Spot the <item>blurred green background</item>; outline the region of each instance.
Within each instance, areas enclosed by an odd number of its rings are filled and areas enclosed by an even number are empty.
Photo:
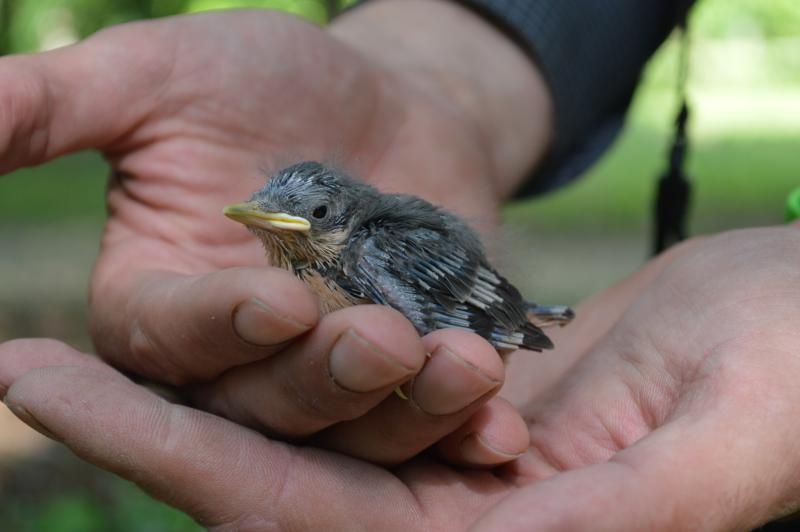
[[[700,1],[691,18],[692,41],[689,92],[693,110],[689,167],[695,186],[690,227],[695,234],[751,225],[781,223],[787,193],[800,184],[800,4],[794,0],[708,0]],[[677,42],[673,37],[662,47],[647,69],[620,140],[601,162],[575,185],[536,200],[510,205],[505,211],[504,249],[514,250],[500,256],[506,271],[526,292],[548,302],[573,302],[628,274],[646,259],[649,245],[651,204],[655,180],[663,169],[676,106],[675,91]],[[0,188],[0,340],[24,336],[55,336],[91,350],[85,331],[84,291],[104,216],[103,193],[107,168],[98,154],[81,153],[1,178]],[[0,531],[141,531],[194,530],[198,528],[184,515],[150,500],[134,487],[77,461],[64,451],[32,439],[7,450],[3,441],[16,441],[10,432],[23,430],[0,419]],[[0,0],[0,53],[35,52],[65,45],[106,26],[131,20],[218,8],[263,7],[287,10],[323,24],[344,2],[313,0]],[[27,206],[37,204],[35,219]]]

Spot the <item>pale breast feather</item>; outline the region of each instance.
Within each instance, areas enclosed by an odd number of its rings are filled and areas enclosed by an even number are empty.
[[[303,271],[300,277],[318,297],[320,304],[320,310],[324,313],[329,313],[344,308],[358,304],[369,303],[370,301],[364,298],[360,298],[344,289],[332,279],[327,278],[315,270],[308,269]]]

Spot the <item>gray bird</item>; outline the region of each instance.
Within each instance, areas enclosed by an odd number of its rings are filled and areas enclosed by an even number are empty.
[[[358,304],[373,303],[388,305],[404,314],[421,335],[443,328],[459,328],[478,333],[501,352],[522,348],[539,351],[554,346],[540,327],[529,321],[529,316],[541,325],[570,322],[574,313],[566,306],[547,307],[525,302],[517,289],[491,267],[474,232],[458,217],[415,196],[384,193],[339,171],[316,162],[302,162],[279,171],[248,202],[225,207],[224,215],[246,225],[263,243],[274,265],[291,271],[306,283],[320,298],[323,313]]]

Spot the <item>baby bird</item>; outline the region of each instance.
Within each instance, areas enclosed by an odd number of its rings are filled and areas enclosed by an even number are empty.
[[[443,328],[462,328],[478,334],[487,340],[501,353],[521,348],[538,351],[554,346],[541,328],[528,320],[529,315],[543,325],[554,323],[565,324],[573,318],[573,312],[566,306],[547,307],[525,302],[517,289],[490,266],[475,233],[458,217],[415,196],[398,194],[386,194],[337,170],[315,162],[302,162],[279,171],[248,202],[229,206],[223,210],[226,216],[247,226],[262,242],[274,265],[290,270],[319,295],[323,312],[330,312],[351,305],[373,303],[388,305],[404,314],[421,335]]]

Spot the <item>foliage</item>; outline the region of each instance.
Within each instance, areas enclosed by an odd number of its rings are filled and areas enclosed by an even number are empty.
[[[236,8],[260,8],[277,9],[296,14],[321,24],[327,21],[348,0],[0,0],[0,53],[36,51],[64,44],[89,35],[107,26],[128,21],[215,9]]]
[[[40,167],[20,170],[10,175],[0,178],[0,222],[20,221],[41,224],[53,223],[62,220],[83,220],[99,222],[103,220],[105,215],[104,198],[106,167],[98,155],[91,153],[83,153],[62,158]],[[46,206],[40,209],[31,210],[32,205]]]
[[[266,8],[279,10],[299,15],[319,24],[325,23],[332,14],[332,2],[326,2],[319,0],[271,0],[267,1],[261,0],[190,0],[187,7],[189,12],[207,11],[213,9],[238,8]]]
[[[13,530],[17,532],[106,532],[112,530],[116,532],[198,532],[202,529],[190,518],[181,512],[150,498],[133,485],[118,479],[110,479],[112,494],[110,504],[95,494],[78,489],[38,500],[34,505],[27,503],[18,503],[6,504],[0,512],[0,526],[5,530]]]
[[[318,23],[323,23],[342,7],[354,0],[0,0],[0,51],[32,51],[59,44],[70,39],[81,38],[109,25],[132,20],[222,8],[260,8],[279,9],[303,16]],[[765,38],[797,37],[800,24],[800,3],[794,0],[706,0],[699,2],[692,18],[693,30],[698,36],[720,39],[745,36]],[[60,34],[62,39],[54,38],[53,33]]]
[[[800,3],[795,0],[716,0],[698,2],[692,21],[701,36],[720,39],[745,36],[771,39],[785,37],[798,37],[798,28],[800,28]]]

